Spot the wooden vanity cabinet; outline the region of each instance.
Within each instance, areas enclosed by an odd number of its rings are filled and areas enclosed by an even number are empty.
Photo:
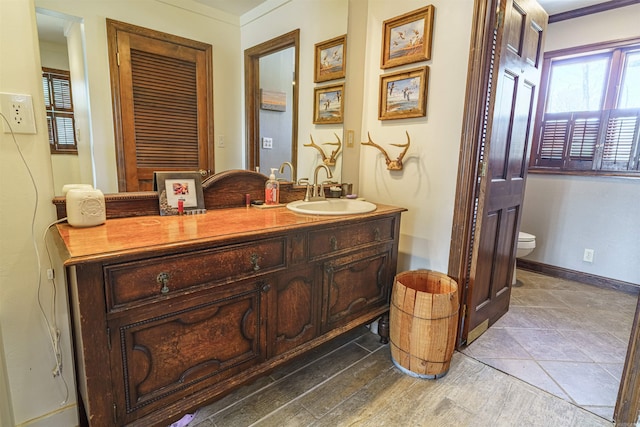
[[[329,218],[311,217],[307,220],[284,209],[268,212],[227,209],[224,215],[241,215],[249,224],[278,223],[277,228],[258,226],[253,230],[237,229],[221,237],[217,229],[230,227],[219,213],[208,213],[202,218],[158,218],[159,226],[172,230],[193,226],[198,229],[197,238],[179,240],[174,233],[167,239],[160,228],[155,245],[143,244],[145,236],[128,236],[133,242],[124,247],[104,247],[91,254],[75,254],[74,241],[90,241],[99,228],[82,230],[59,224],[58,233],[68,252],[67,275],[74,333],[79,406],[92,426],[141,426],[166,425],[305,352],[352,328],[374,320],[387,312],[392,282],[396,271],[400,208],[382,207],[373,213],[355,217]],[[145,218],[125,218],[107,222],[101,232],[116,241],[109,233],[123,233],[118,227],[139,227]],[[291,221],[291,226],[282,226],[282,220]]]

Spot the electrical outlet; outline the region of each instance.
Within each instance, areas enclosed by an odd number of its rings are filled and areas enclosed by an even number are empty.
[[[273,147],[273,138],[267,137],[263,137],[262,140],[262,148],[265,149],[272,149]]]
[[[33,104],[31,95],[3,93],[0,93],[0,109],[10,124],[11,129],[7,126],[7,124],[3,119],[4,129],[4,133],[11,133],[12,128],[14,133],[27,134],[35,134],[36,132]]]
[[[587,262],[592,263],[594,259],[594,250],[592,249],[586,249],[584,250],[583,261]]]
[[[218,149],[219,148],[225,148],[225,140],[224,135],[218,135],[217,142]]]

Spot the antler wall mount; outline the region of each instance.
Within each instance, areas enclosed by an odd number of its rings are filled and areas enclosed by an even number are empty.
[[[375,147],[383,153],[388,170],[399,171],[403,169],[403,165],[402,160],[409,148],[410,144],[410,137],[407,130],[405,131],[407,138],[407,144],[389,144],[397,147],[405,148],[398,156],[395,160],[391,160],[388,154],[384,148],[372,141],[369,131],[368,134],[368,142],[361,142],[361,145],[370,146]]]
[[[303,144],[303,146],[316,148],[320,153],[322,157],[323,163],[328,166],[335,166],[336,162],[337,155],[339,154],[342,144],[340,139],[337,134],[334,134],[338,142],[327,142],[322,145],[327,145],[338,146],[335,150],[332,151],[330,156],[327,156],[321,146],[317,145],[314,141],[312,135],[310,135],[311,140],[311,144]]]

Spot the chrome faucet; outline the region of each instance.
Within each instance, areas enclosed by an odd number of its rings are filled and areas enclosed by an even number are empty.
[[[291,171],[291,182],[295,182],[294,173],[294,167],[291,162],[285,161],[280,165],[279,172],[281,174],[283,174],[285,166],[287,166],[288,165]]]
[[[312,199],[325,199],[324,189],[324,185],[322,183],[318,184],[318,174],[321,169],[325,169],[328,180],[333,177],[330,169],[325,164],[321,164],[316,167],[314,171],[314,175],[313,192]]]

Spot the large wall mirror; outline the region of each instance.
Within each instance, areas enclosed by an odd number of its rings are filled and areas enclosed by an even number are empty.
[[[298,86],[299,47],[300,29],[291,32],[245,50],[244,58],[245,70],[245,118],[247,145],[247,164],[249,169],[268,174],[271,168],[279,168],[286,162],[291,163],[290,181],[296,182],[298,124]]]
[[[270,168],[278,168],[285,162],[293,163],[295,172],[285,168],[277,177],[287,181],[313,177],[313,170],[324,161],[318,150],[310,146],[311,138],[328,153],[336,147],[324,143],[334,143],[337,135],[344,145],[342,124],[313,124],[314,89],[329,83],[314,83],[314,44],[347,33],[348,0],[287,1],[282,6],[241,26],[227,23],[212,25],[211,15],[177,9],[171,4],[149,0],[137,2],[86,2],[78,0],[36,0],[36,15],[40,40],[41,62],[43,67],[69,70],[71,78],[77,141],[77,154],[52,154],[55,194],[60,196],[64,183],[90,183],[107,193],[118,192],[117,164],[113,134],[114,122],[110,99],[105,17],[213,44],[214,110],[214,127],[215,173],[230,169],[259,169],[267,176]],[[255,53],[255,74],[249,69],[245,71],[242,58],[245,51],[260,45],[268,49]],[[256,90],[251,95],[243,94],[248,76],[257,77]],[[332,169],[336,183],[341,181],[342,153]],[[277,105],[280,99],[284,105],[284,112],[276,107],[260,108],[260,101]],[[292,15],[299,31],[291,31]],[[153,13],[149,12],[149,4],[154,4]],[[278,80],[264,78],[278,76]]]

